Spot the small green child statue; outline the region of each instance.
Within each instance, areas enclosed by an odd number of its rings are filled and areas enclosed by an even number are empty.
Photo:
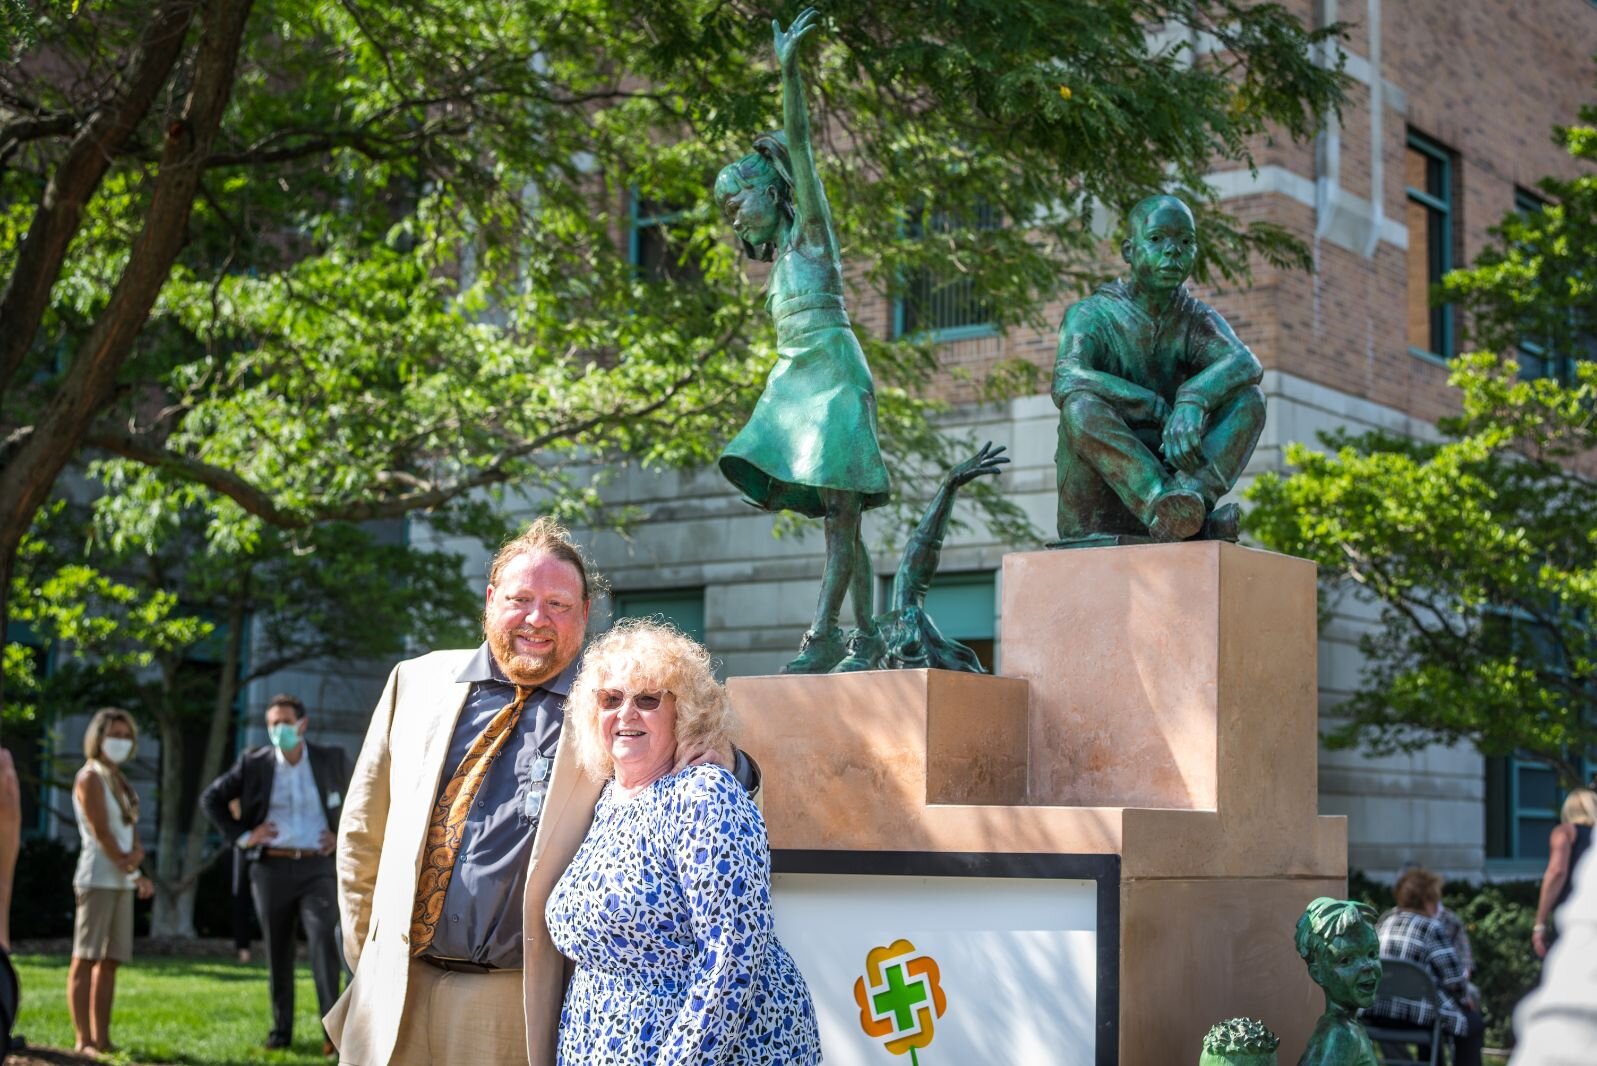
[[[715,202],[750,257],[772,262],[766,303],[775,320],[778,357],[750,419],[718,460],[721,471],[754,505],[770,511],[788,510],[825,520],[826,561],[816,613],[797,657],[786,665],[784,673],[823,673],[871,669],[887,649],[873,621],[872,569],[861,534],[862,512],[888,502],[890,482],[879,449],[873,379],[844,306],[843,266],[825,193],[816,170],[798,60],[800,41],[816,28],[816,11],[807,8],[785,32],[773,21],[775,52],[782,71],[784,130],[757,137],[751,154],[721,170],[714,187]],[[845,594],[851,597],[858,628],[845,638],[837,619]]]
[[[1245,1018],[1235,1018],[1217,1024],[1205,1035],[1199,1066],[1278,1066],[1277,1049],[1281,1041],[1261,1021]]]
[[[1374,913],[1367,903],[1320,897],[1310,903],[1296,925],[1295,948],[1307,964],[1311,978],[1324,990],[1327,1006],[1312,1033],[1298,1066],[1380,1066],[1371,1040],[1357,1018],[1357,1011],[1372,1005],[1382,978],[1378,938],[1373,923]]]

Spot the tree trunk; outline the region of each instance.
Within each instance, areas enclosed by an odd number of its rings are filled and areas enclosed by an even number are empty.
[[[151,927],[151,935],[169,938],[191,938],[197,936],[193,918],[198,878],[222,855],[226,855],[230,842],[224,841],[222,850],[207,855],[205,846],[212,826],[197,805],[193,810],[176,812],[189,815],[186,828],[176,830],[182,838],[180,863],[165,862],[167,842],[163,834],[156,898]],[[248,595],[247,572],[228,605],[227,626],[223,665],[208,725],[206,748],[194,779],[197,783],[196,795],[221,773],[224,754],[235,723],[233,711],[239,687],[239,668]],[[165,733],[163,729],[162,794],[181,796],[183,776],[177,776],[175,790],[167,792]],[[161,819],[164,834],[167,823],[166,805],[163,801]]]
[[[116,155],[122,150],[157,100],[180,54],[197,6],[189,0],[168,0],[153,11],[128,65],[129,74],[118,92],[91,113],[76,134],[42,194],[0,301],[0,319],[9,326],[0,339],[0,391],[7,387],[21,365],[47,309],[70,244],[80,228],[83,210],[98,188]]]
[[[41,418],[0,469],[0,559],[12,560],[39,507],[45,502],[61,470],[77,451],[93,423],[113,403],[116,377],[129,357],[187,236],[188,221],[207,158],[221,122],[236,74],[236,62],[252,0],[209,0],[200,16],[204,27],[193,59],[191,87],[178,116],[166,128],[161,159],[143,225],[107,304],[88,331]],[[12,326],[30,344],[33,330],[7,320],[9,338]],[[18,263],[28,255],[25,240]],[[0,598],[10,591],[0,586]],[[191,5],[177,4],[187,12]]]
[[[183,885],[181,876],[184,830],[181,805],[184,757],[182,721],[174,702],[178,660],[175,656],[161,661],[163,693],[156,715],[162,745],[158,793],[159,810],[157,828],[155,895],[150,934],[157,937],[192,938],[196,935],[193,924],[193,884]]]

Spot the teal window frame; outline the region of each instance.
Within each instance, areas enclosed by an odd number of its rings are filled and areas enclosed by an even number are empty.
[[[705,643],[705,586],[654,589],[637,589],[626,591],[613,591],[610,598],[611,622],[628,617],[664,619],[698,642]]]
[[[891,333],[894,339],[926,337],[937,343],[990,337],[999,334],[998,326],[992,320],[991,306],[981,305],[988,317],[985,321],[926,327],[910,324],[912,301],[909,296],[899,296],[892,301]],[[935,294],[961,284],[970,284],[967,279],[953,278],[939,282],[926,271],[916,271],[902,278],[900,283],[907,291],[924,286],[928,296],[926,303],[936,305]],[[928,218],[933,220],[933,226],[940,232],[946,232],[949,228],[945,220],[939,225],[940,214],[931,210],[922,210],[919,215],[906,218],[903,229],[911,234],[925,226]],[[975,224],[978,229],[996,228],[1003,223],[998,220],[996,208],[987,205]]]
[[[1520,378],[1527,381],[1546,378],[1570,385],[1575,379],[1575,366],[1580,360],[1579,356],[1560,352],[1544,339],[1539,341],[1529,337],[1520,337],[1514,344],[1519,354]],[[1536,193],[1516,186],[1514,193],[1514,211],[1522,215],[1537,214],[1548,206],[1548,202]],[[1595,350],[1590,336],[1582,337],[1588,351]],[[1526,365],[1533,359],[1536,366]]]
[[[1485,846],[1488,865],[1505,872],[1539,869],[1545,864],[1546,823],[1557,824],[1566,790],[1559,789],[1555,771],[1544,762],[1518,755],[1487,757],[1485,771]],[[1570,665],[1547,639],[1531,614],[1519,608],[1500,608],[1489,612],[1488,622],[1495,618],[1506,626],[1514,651],[1556,672],[1566,673]],[[1555,799],[1551,808],[1525,800],[1524,778],[1528,773],[1552,777],[1550,786]],[[1589,780],[1597,765],[1597,753],[1588,752],[1575,758],[1582,780]],[[1525,832],[1526,823],[1544,823],[1533,835]]]
[[[1530,822],[1559,823],[1561,803],[1568,792],[1553,785],[1556,800],[1553,807],[1536,806],[1524,799],[1523,776],[1527,773],[1554,775],[1554,771],[1543,762],[1516,756],[1488,756],[1487,777],[1487,802],[1501,804],[1501,823],[1495,834],[1491,825],[1492,811],[1488,810],[1487,859],[1492,866],[1512,868],[1522,866],[1539,870],[1545,865],[1546,857],[1541,851],[1546,845],[1545,831],[1540,831],[1534,836],[1525,833],[1525,824]],[[1597,767],[1597,760],[1580,759],[1583,780],[1589,780]],[[1492,787],[1495,778],[1498,788]]]
[[[1430,232],[1442,237],[1435,245],[1427,247],[1428,269],[1428,289],[1453,269],[1456,234],[1456,207],[1453,153],[1442,145],[1410,129],[1406,145],[1427,157],[1427,186],[1431,186],[1434,175],[1436,188],[1419,189],[1412,186],[1406,186],[1407,198],[1422,205],[1437,216]],[[1451,304],[1442,304],[1431,308],[1431,338],[1440,350],[1421,349],[1410,345],[1411,354],[1434,361],[1444,362],[1456,354],[1455,307]]]
[[[641,276],[648,266],[642,259],[643,244],[642,234],[645,229],[654,229],[663,233],[668,226],[683,217],[687,211],[680,209],[645,214],[639,211],[643,199],[635,188],[628,191],[628,261]],[[662,270],[660,274],[653,276],[652,280],[663,281],[672,280],[668,271]]]

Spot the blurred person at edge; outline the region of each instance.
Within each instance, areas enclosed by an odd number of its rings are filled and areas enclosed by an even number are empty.
[[[1541,984],[1519,1004],[1514,1018],[1518,1044],[1509,1066],[1588,1066],[1597,1059],[1597,943],[1597,860],[1589,851],[1575,866],[1574,888],[1565,904],[1556,913],[1560,934],[1547,953]]]
[[[1381,995],[1365,1013],[1393,1026],[1428,1030],[1439,1012],[1443,1031],[1451,1035],[1453,1048],[1452,1066],[1482,1066],[1484,1020],[1478,1000],[1473,995],[1463,965],[1438,915],[1443,884],[1442,877],[1418,866],[1402,872],[1395,886],[1396,907],[1382,916],[1377,927],[1381,958],[1408,961],[1428,970],[1438,990],[1439,1009],[1429,1002]]]
[[[282,694],[272,697],[264,714],[270,744],[243,752],[234,765],[203,790],[199,805],[226,837],[234,842],[249,882],[265,944],[273,1024],[263,1045],[270,1050],[292,1047],[296,919],[304,929],[320,1013],[326,1013],[338,998],[341,970],[338,945],[336,876],[332,857],[343,799],[351,777],[348,757],[341,747],[309,743],[304,737],[309,721],[304,703],[297,696]],[[328,1056],[335,1051],[324,1030],[321,1051]],[[236,799],[240,815],[234,818],[229,805]]]
[[[133,953],[133,897],[148,898],[154,893],[152,883],[138,872],[145,853],[137,838],[138,798],[121,769],[136,752],[137,729],[128,711],[109,707],[98,710],[91,719],[84,736],[85,763],[75,776],[72,799],[80,836],[80,849],[73,881],[76,905],[71,963],[68,974],[68,999],[78,1053],[108,1053],[116,1050],[109,1037],[117,970]]]
[[[1549,860],[1541,884],[1532,939],[1533,947],[1538,957],[1545,959],[1559,932],[1554,921],[1555,912],[1570,897],[1573,887],[1572,872],[1590,847],[1594,825],[1597,821],[1597,793],[1588,788],[1577,788],[1570,792],[1562,806],[1560,824],[1550,832]]]
[[[15,869],[21,841],[21,820],[20,785],[11,752],[0,746],[0,1059],[10,1044],[10,1035],[18,1007],[17,996],[19,989],[9,953],[11,945],[9,915]]]

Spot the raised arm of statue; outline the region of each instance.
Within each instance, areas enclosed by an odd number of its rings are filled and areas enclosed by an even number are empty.
[[[818,13],[814,8],[806,8],[793,22],[785,34],[777,20],[772,21],[775,53],[780,65],[783,91],[783,120],[792,171],[793,194],[797,215],[796,243],[837,253],[837,246],[825,193],[815,166],[808,111],[799,70],[799,47],[803,38],[815,30]]]

